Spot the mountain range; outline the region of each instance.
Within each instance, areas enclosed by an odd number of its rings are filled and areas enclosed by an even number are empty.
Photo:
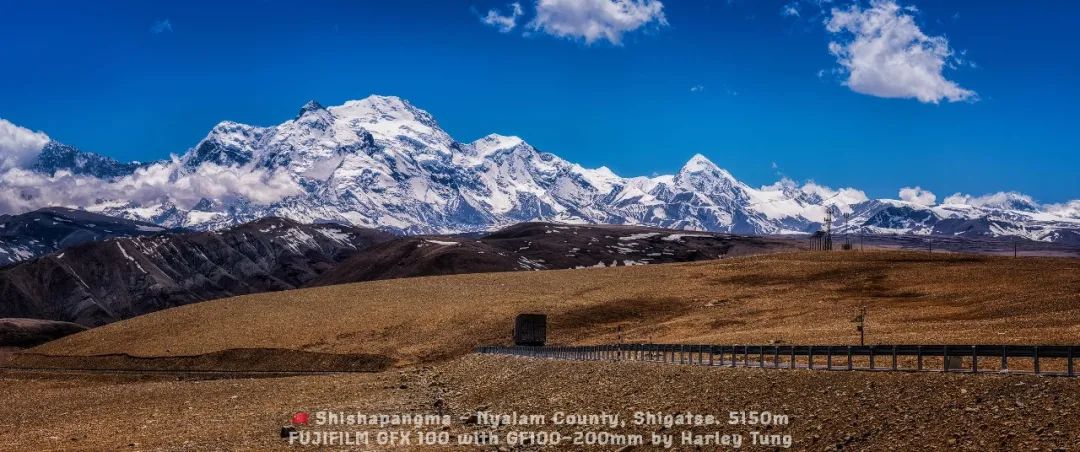
[[[699,154],[692,157],[676,174],[650,177],[620,177],[605,167],[590,169],[539,150],[517,137],[492,134],[470,143],[459,142],[446,133],[429,113],[393,96],[372,96],[329,108],[312,101],[303,106],[294,118],[269,128],[222,121],[191,149],[166,161],[125,163],[50,141],[28,168],[56,189],[52,195],[23,190],[22,201],[64,205],[168,228],[214,230],[268,217],[284,217],[303,223],[331,222],[408,234],[440,234],[491,230],[526,221],[596,224],[622,224],[760,235],[808,233],[821,229],[827,212],[836,220],[832,229],[849,233],[940,235],[966,237],[1015,237],[1055,243],[1080,243],[1080,201],[1054,206],[1042,206],[1023,194],[1007,193],[981,198],[950,197],[944,204],[930,206],[901,200],[869,199],[859,190],[847,188],[836,190],[810,183],[800,186],[788,180],[755,189]],[[92,193],[74,197],[62,184],[77,184]]]

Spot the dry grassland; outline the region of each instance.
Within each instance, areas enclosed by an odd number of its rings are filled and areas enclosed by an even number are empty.
[[[40,346],[34,352],[61,355],[131,354],[137,356],[184,356],[241,348],[284,349],[331,353],[362,353],[389,357],[398,365],[437,361],[463,355],[476,345],[509,343],[513,315],[524,311],[549,313],[549,342],[567,344],[609,343],[617,340],[619,326],[626,342],[851,344],[858,340],[851,320],[860,306],[868,305],[867,343],[1072,343],[1080,336],[1080,260],[1061,258],[1013,258],[889,251],[819,253],[797,252],[692,263],[578,270],[476,274],[379,281],[243,296],[179,307],[100,327]]]

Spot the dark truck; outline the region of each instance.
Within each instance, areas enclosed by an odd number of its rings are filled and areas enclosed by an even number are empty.
[[[515,319],[513,338],[515,345],[522,346],[541,346],[545,345],[546,339],[546,314],[539,314],[524,313],[518,315]]]

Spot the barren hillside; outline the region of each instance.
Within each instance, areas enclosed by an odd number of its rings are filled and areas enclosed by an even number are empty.
[[[1073,343],[1080,333],[1080,260],[1053,258],[1012,258],[877,251],[820,253],[800,252],[692,263],[595,269],[458,275],[368,282],[236,297],[169,309],[76,334],[33,349],[37,353],[72,355],[123,353],[141,356],[193,355],[238,348],[274,348],[322,352],[385,355],[401,365],[459,356],[477,345],[508,342],[513,314],[526,311],[550,314],[549,340],[554,343],[592,343],[616,341],[618,325],[626,341],[709,343],[851,343],[858,339],[850,321],[859,306],[868,305],[868,343]]]

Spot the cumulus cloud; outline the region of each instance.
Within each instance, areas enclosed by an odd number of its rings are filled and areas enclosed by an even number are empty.
[[[49,206],[63,206],[77,208],[88,208],[106,201],[120,200],[131,201],[137,205],[151,205],[168,202],[188,210],[203,198],[227,202],[247,199],[256,204],[269,204],[290,196],[302,193],[302,187],[285,171],[270,172],[260,169],[226,167],[207,163],[190,172],[178,171],[181,163],[174,157],[171,161],[153,164],[136,170],[133,174],[113,180],[105,180],[61,170],[51,176],[20,168],[9,168],[0,173],[0,213],[18,213]]]
[[[1035,210],[1040,206],[1031,196],[1017,192],[998,192],[979,196],[957,193],[947,197],[943,201],[944,204],[964,204],[979,207],[993,207],[1026,210]]]
[[[508,5],[510,13],[505,16],[495,9],[489,10],[485,16],[481,17],[481,21],[485,24],[495,27],[502,33],[507,33],[513,30],[517,25],[517,21],[523,14],[522,6],[519,2],[515,2]]]
[[[151,33],[156,34],[160,34],[166,32],[172,32],[173,28],[169,19],[161,19],[163,20],[158,20],[153,23],[150,29]]]
[[[851,205],[870,200],[862,190],[846,187],[835,189],[825,186],[817,184],[813,181],[809,181],[800,188],[804,193],[814,195],[820,198],[825,205]]]
[[[0,170],[24,166],[32,162],[41,150],[51,139],[44,132],[36,132],[12,123],[0,117]]]
[[[978,99],[975,92],[964,88],[944,77],[943,70],[956,59],[945,36],[928,36],[919,28],[911,14],[914,8],[904,8],[891,0],[873,0],[865,10],[856,4],[846,9],[833,8],[826,24],[827,31],[842,37],[829,43],[829,49],[847,75],[845,85],[855,92],[885,98],[913,98],[925,103],[938,103],[943,100],[953,102]]]
[[[704,86],[699,84],[700,85],[695,85],[690,88],[690,91],[693,92],[700,92],[705,90],[705,88]]]
[[[667,25],[662,2],[658,0],[536,0],[536,17],[528,24],[531,29],[559,37],[574,39],[583,39],[586,43],[591,44],[599,40],[606,40],[615,45],[621,45],[623,35],[650,24],[661,26]]]
[[[1064,203],[1050,204],[1044,205],[1043,207],[1046,212],[1063,217],[1078,219],[1080,219],[1080,200],[1072,200]]]
[[[936,200],[936,195],[933,193],[918,186],[914,187],[904,187],[899,190],[899,196],[900,200],[925,206],[931,206],[935,204]]]

